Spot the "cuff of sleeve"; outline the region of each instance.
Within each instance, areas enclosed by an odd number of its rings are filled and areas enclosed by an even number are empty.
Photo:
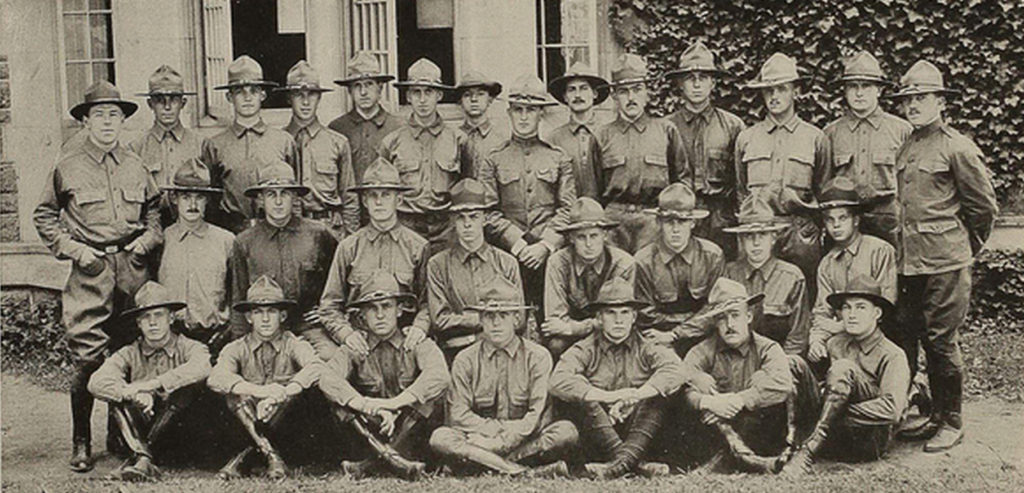
[[[751,388],[740,392],[738,394],[743,403],[745,409],[751,410],[755,409],[758,401],[758,394],[756,389]]]
[[[161,387],[165,392],[170,393],[175,391],[180,387],[178,379],[173,375],[167,372],[157,378],[158,382],[160,383]]]
[[[526,243],[519,247],[519,251],[530,242],[525,236],[522,230],[514,225],[510,225],[502,236],[505,244],[509,246],[510,250],[515,250],[516,245],[522,241]],[[513,252],[514,254],[518,254],[518,252]]]

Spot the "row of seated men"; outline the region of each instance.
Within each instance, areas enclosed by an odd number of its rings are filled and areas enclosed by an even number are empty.
[[[424,262],[427,241],[396,222],[395,203],[403,187],[395,167],[381,159],[368,170],[358,188],[371,222],[336,247],[319,305],[304,311],[301,300],[288,300],[272,274],[261,274],[236,301],[233,316],[243,324],[237,339],[220,348],[212,372],[206,345],[170,332],[172,314],[190,311],[157,282],[144,285],[129,316],[135,316],[143,336],[108,359],[90,379],[89,391],[114,404],[116,420],[133,456],[114,474],[131,480],[157,476],[151,447],[185,406],[178,394],[203,382],[222,395],[252,441],[220,470],[222,478],[236,477],[252,453],[264,457],[269,476],[285,475],[284,461],[270,438],[304,390],[320,389],[341,426],[355,430],[362,443],[338,444],[347,450],[370,450],[368,459],[343,461],[343,469],[354,477],[387,470],[412,479],[444,464],[454,471],[483,468],[503,473],[608,478],[629,474],[658,475],[699,464],[718,469],[727,461],[744,470],[805,473],[832,433],[864,446],[866,457],[880,457],[907,408],[909,371],[905,355],[880,332],[893,307],[881,284],[868,273],[857,274],[843,291],[825,295],[827,316],[838,328],[818,334],[811,357],[826,369],[824,404],[813,372],[802,356],[808,353],[810,325],[802,286],[755,286],[751,297],[746,284],[761,277],[728,273],[757,265],[770,275],[775,270],[800,279],[800,270],[771,256],[772,234],[779,229],[767,204],[755,196],[744,203],[735,228],[746,256],[726,266],[716,245],[689,234],[695,220],[705,216],[686,185],[668,185],[658,199],[659,240],[633,256],[605,244],[605,231],[616,226],[592,198],[577,199],[563,231],[570,243],[548,262],[543,322],[532,325],[515,259],[486,243],[485,225],[493,219],[493,204],[481,183],[467,178],[452,188],[453,245]],[[313,223],[293,216],[292,199],[309,192],[295,181],[290,167],[269,167],[250,194],[262,202],[267,223],[282,222],[299,231]],[[196,198],[216,193],[201,162],[180,169],[171,191],[182,215],[202,213]],[[856,235],[856,192],[839,178],[819,202],[823,211],[839,210],[850,235]],[[261,222],[235,239],[230,264],[260,271],[261,249],[245,251],[246,239],[261,232]],[[322,247],[288,241],[290,261],[297,261]],[[688,269],[683,287],[658,281],[682,266]],[[708,288],[702,297],[691,292],[701,282]],[[659,247],[675,249],[676,255],[659,254]]]

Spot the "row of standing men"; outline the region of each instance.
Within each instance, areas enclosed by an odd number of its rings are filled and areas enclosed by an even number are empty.
[[[109,327],[150,274],[146,258],[163,244],[157,277],[185,302],[183,332],[218,347],[251,331],[244,313],[228,311],[229,300],[242,300],[251,280],[269,274],[299,306],[293,327],[328,361],[343,347],[367,353],[365,327],[354,327],[343,307],[375,271],[384,270],[422,301],[403,333],[415,342],[429,333],[450,356],[476,343],[482,318],[468,310],[499,277],[525,289],[525,299],[544,310],[532,331],[556,356],[600,325],[586,309],[615,270],[629,270],[641,308],[637,326],[646,342],[675,346],[682,357],[707,328],[693,322],[720,274],[767,298],[754,323],[793,354],[823,361],[829,336],[843,331],[838,315],[823,299],[848,288],[854,275],[869,275],[890,303],[900,296],[900,321],[888,333],[904,348],[915,371],[918,339],[925,349],[935,403],[918,436],[935,436],[930,448],[941,450],[960,441],[961,363],[954,336],[966,313],[970,259],[987,237],[996,209],[980,150],[941,120],[946,89],[940,71],[926,61],[915,64],[901,80],[900,97],[912,126],[878,108],[879,93],[887,83],[874,57],[864,52],[849,60],[841,78],[850,112],[822,132],[797,117],[792,104],[802,79],[789,56],[773,54],[750,87],[762,91],[769,117],[751,128],[709,102],[718,71],[711,53],[698,42],[683,54],[677,76],[685,105],[670,121],[646,115],[646,68],[640,57],[624,56],[609,83],[580,66],[551,83],[550,90],[571,109],[570,121],[545,140],[536,135],[541,108],[556,104],[537,77],[522,77],[507,95],[512,138],[490,146],[486,108],[502,87],[478,74],[467,74],[459,89],[467,118],[460,131],[444,125],[435,109],[444,89],[439,68],[424,59],[411,66],[404,87],[414,114],[401,123],[379,107],[381,87],[389,78],[368,54],[350,62],[351,77],[337,82],[349,88],[356,107],[324,128],[315,116],[321,88],[315,72],[303,61],[290,70],[287,84],[294,117],[285,132],[266,127],[259,115],[266,82],[256,61],[242,56],[229,69],[228,98],[236,111],[233,125],[208,142],[181,126],[177,116],[185,100],[180,75],[163,66],[152,77],[148,101],[158,121],[129,151],[116,143],[121,121],[137,107],[100,82],[71,113],[85,122],[90,136],[60,159],[35,215],[40,234],[58,255],[74,261],[63,304],[70,342],[79,363],[72,395],[76,468],[89,466],[87,381],[108,351],[123,345],[133,332]],[[595,126],[593,106],[611,94],[618,104],[618,117],[608,125]],[[819,213],[835,245],[819,267],[822,246]],[[209,209],[213,227],[201,219],[208,195],[224,191]],[[161,199],[155,182],[170,190]],[[858,226],[886,241],[856,232]]]

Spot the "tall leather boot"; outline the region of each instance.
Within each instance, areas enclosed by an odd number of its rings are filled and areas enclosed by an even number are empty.
[[[267,437],[257,429],[255,416],[253,411],[249,405],[242,405],[235,409],[235,413],[241,423],[253,441],[257,449],[266,458],[268,465],[267,474],[270,479],[279,479],[284,477],[288,473],[283,461]],[[272,427],[276,422],[272,417],[267,427]],[[282,415],[280,408],[275,418]]]
[[[73,450],[69,465],[74,472],[87,472],[93,469],[93,460],[91,456],[91,418],[94,400],[87,388],[88,381],[93,372],[100,366],[100,362],[87,362],[77,364],[71,383],[70,396],[72,423]]]
[[[351,422],[355,429],[366,439],[370,446],[380,459],[391,467],[404,477],[411,480],[419,479],[423,474],[425,470],[425,464],[421,462],[408,460],[392,447],[382,441],[364,425],[359,416],[356,416]]]
[[[801,476],[809,473],[813,464],[815,457],[824,445],[831,427],[839,418],[845,409],[849,396],[841,395],[830,392],[826,398],[821,415],[814,430],[809,438],[790,460],[781,469],[782,474],[789,476]]]
[[[219,479],[226,480],[236,479],[241,477],[241,467],[244,462],[254,450],[254,446],[248,446],[241,451],[219,470],[217,476]]]
[[[961,412],[962,404],[962,375],[957,372],[952,374],[944,375],[936,383],[936,387],[941,386],[943,398],[941,402],[941,423],[936,433],[925,445],[923,451],[930,453],[941,452],[953,448],[962,441],[963,436]]]
[[[776,458],[763,457],[756,454],[745,442],[742,438],[731,425],[724,423],[719,423],[715,426],[725,440],[731,455],[741,466],[753,472],[770,473],[778,472],[778,466]]]
[[[927,440],[933,437],[939,430],[943,422],[944,407],[947,407],[948,387],[942,376],[938,375],[929,365],[928,369],[928,383],[931,393],[931,412],[929,418],[914,425],[903,426],[898,434],[899,439],[910,441]]]

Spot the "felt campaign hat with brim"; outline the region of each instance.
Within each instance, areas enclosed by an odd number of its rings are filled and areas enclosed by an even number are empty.
[[[257,184],[248,188],[244,191],[245,196],[252,198],[257,197],[261,191],[271,189],[285,189],[292,190],[300,195],[304,195],[310,192],[309,187],[299,184],[296,180],[294,171],[286,162],[279,160],[275,160],[257,168]]]
[[[175,299],[170,290],[158,283],[153,281],[147,281],[136,293],[134,297],[134,307],[121,313],[123,317],[131,317],[149,310],[159,308],[167,308],[172,312],[186,308],[187,304],[179,300]]]
[[[162,65],[151,75],[148,81],[148,92],[136,94],[140,96],[152,97],[156,96],[173,96],[196,95],[197,92],[185,91],[183,79],[181,75],[173,68],[168,65]]]
[[[74,119],[81,121],[88,115],[88,110],[94,106],[104,104],[113,104],[119,106],[127,119],[138,109],[137,103],[122,99],[118,88],[106,80],[101,80],[94,83],[87,88],[83,96],[83,101],[71,108],[69,112]]]
[[[416,297],[412,294],[402,289],[399,282],[394,275],[383,270],[377,270],[364,282],[356,287],[356,292],[351,301],[348,303],[347,308],[354,309],[366,304],[387,299],[393,299],[402,304],[407,304],[415,301]]]
[[[223,189],[212,186],[211,175],[206,165],[196,158],[190,158],[180,165],[176,171],[171,184],[163,187],[162,190],[173,192],[196,192],[212,194],[221,194]]]
[[[370,52],[363,51],[356,53],[348,62],[347,67],[347,76],[341,79],[334,80],[334,83],[342,86],[347,86],[358,81],[371,80],[380,83],[385,83],[394,80],[394,76],[386,74],[376,56]]]
[[[613,88],[617,86],[651,82],[657,79],[649,75],[647,64],[643,58],[635,54],[624,54],[619,58],[615,67],[612,71],[611,79],[606,87]]]
[[[889,200],[895,195],[894,191],[879,193],[870,185],[866,185],[859,187],[849,178],[845,176],[837,176],[827,182],[823,187],[818,199],[816,208],[820,211],[842,207],[853,208],[856,212],[861,212],[870,207]]]
[[[332,92],[333,89],[321,87],[319,74],[306,60],[301,60],[290,68],[286,76],[286,84],[280,87],[274,88],[273,91],[278,92],[305,91],[322,93],[325,92]]]
[[[376,189],[381,189],[394,190],[398,192],[403,192],[413,190],[413,187],[402,184],[399,171],[394,165],[385,159],[378,157],[365,171],[360,185],[349,188],[350,191],[359,192]]]
[[[765,293],[759,293],[751,296],[743,284],[729,278],[719,277],[711,288],[706,306],[695,316],[695,320],[706,320],[711,319],[731,309],[738,304],[754,305],[762,301]]]
[[[479,312],[501,312],[526,311],[535,309],[535,307],[521,303],[523,296],[521,291],[510,282],[502,278],[496,278],[484,292],[480,297],[480,303],[463,309]]]
[[[599,202],[589,197],[579,197],[571,206],[569,212],[568,224],[555,230],[564,234],[574,231],[594,227],[609,229],[616,227],[619,223],[608,219],[605,211]]]
[[[412,87],[427,87],[442,90],[453,90],[452,86],[447,85],[442,82],[442,70],[432,61],[425,58],[420,58],[409,67],[407,73],[407,79],[399,81],[394,83],[395,86],[407,88]]]
[[[296,302],[285,297],[282,289],[270,276],[262,275],[248,288],[245,300],[234,303],[233,307],[236,311],[245,312],[260,306],[275,306],[282,309],[291,309],[295,308]]]
[[[901,77],[898,90],[894,93],[886,96],[890,98],[902,98],[920,94],[937,93],[947,95],[960,95],[960,91],[945,86],[943,75],[940,69],[932,63],[926,60],[919,60]]]
[[[670,185],[662,190],[658,197],[658,208],[646,209],[643,212],[665,218],[688,219],[702,219],[708,217],[710,212],[696,207],[696,197],[692,189],[688,186],[682,183],[677,182]]]
[[[482,183],[475,179],[471,178],[466,178],[453,185],[450,192],[451,200],[451,204],[447,210],[451,213],[456,213],[460,212],[492,209],[496,205],[496,201],[488,200],[486,190]]]
[[[877,306],[883,309],[884,316],[888,316],[894,311],[895,307],[893,303],[882,294],[882,286],[868,275],[864,274],[857,274],[848,283],[846,289],[831,294],[826,297],[826,301],[832,308],[838,312],[846,300],[853,297],[868,299]]]
[[[808,76],[801,76],[798,72],[798,68],[795,60],[787,55],[780,53],[775,53],[765,61],[760,70],[757,77],[752,81],[743,86],[744,89],[760,89],[779,85],[792,82],[797,82],[797,83],[810,81],[812,78]]]
[[[609,307],[628,306],[634,308],[640,308],[648,305],[640,300],[636,299],[634,287],[632,283],[620,277],[614,277],[602,285],[596,299],[585,306],[586,311],[593,313],[600,309]]]
[[[548,90],[556,100],[563,104],[568,104],[565,98],[565,91],[569,82],[576,79],[580,79],[586,81],[595,92],[594,106],[598,105],[605,101],[610,94],[609,81],[599,76],[596,71],[588,64],[581,62],[576,62],[562,75],[550,81],[548,85]]]
[[[214,87],[217,90],[229,90],[233,88],[249,86],[255,86],[272,88],[278,86],[276,82],[265,80],[263,70],[260,64],[255,60],[247,55],[242,55],[234,60],[228,67],[228,83]]]
[[[488,92],[492,98],[496,97],[502,92],[502,85],[498,82],[488,78],[480,72],[476,71],[471,71],[462,75],[461,79],[454,89],[459,98],[465,90],[472,88],[482,88]]]
[[[755,193],[745,198],[741,204],[737,215],[738,225],[724,228],[721,230],[726,233],[743,234],[781,231],[787,228],[787,225],[776,221],[776,216],[770,204],[759,195]]]
[[[559,103],[547,92],[546,86],[543,83],[536,75],[530,74],[524,74],[517,78],[514,84],[510,87],[506,98],[509,105],[521,105],[543,107],[554,106]]]
[[[844,69],[841,76],[831,81],[830,84],[835,85],[856,81],[869,82],[887,86],[891,86],[895,84],[887,78],[881,68],[880,63],[876,57],[867,51],[863,50],[852,56],[844,62]]]
[[[703,42],[697,41],[689,46],[683,53],[680,58],[679,67],[666,73],[665,78],[678,78],[696,72],[712,74],[718,76],[730,75],[729,73],[719,68],[715,62],[714,54],[707,47]]]

